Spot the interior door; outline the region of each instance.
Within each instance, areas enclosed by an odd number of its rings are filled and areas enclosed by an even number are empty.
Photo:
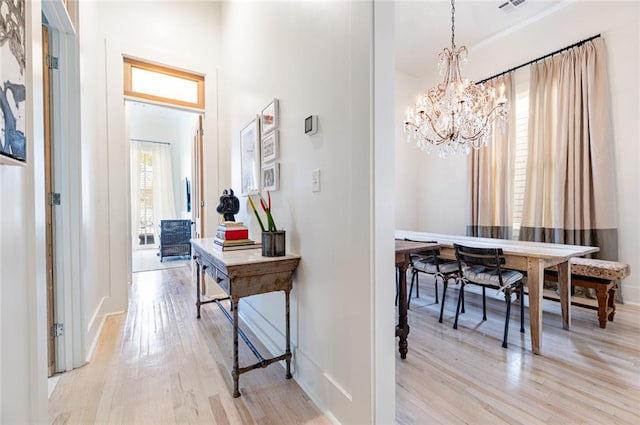
[[[194,135],[192,175],[193,187],[192,220],[194,224],[193,238],[204,238],[204,188],[203,165],[203,115],[198,115],[198,124]],[[206,275],[203,271],[201,277],[201,290],[202,294],[206,294]]]
[[[193,195],[192,214],[194,225],[194,238],[200,238],[204,237],[204,190],[203,167],[203,116],[199,114],[198,121],[198,126],[194,136],[193,159],[193,174],[192,178],[193,184]]]
[[[48,65],[49,49],[49,35],[48,28],[43,25],[42,30],[43,77],[44,137],[45,159],[44,163],[45,171],[45,193],[47,197],[45,201],[46,229],[46,270],[47,292],[47,302],[48,342],[47,346],[48,360],[48,376],[52,376],[55,372],[55,334],[54,330],[55,318],[54,287],[54,274],[53,213],[53,195],[52,172],[53,167],[52,163],[51,110],[50,106],[51,90],[50,70]]]

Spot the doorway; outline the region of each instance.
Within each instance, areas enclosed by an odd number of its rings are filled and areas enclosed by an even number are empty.
[[[132,272],[137,272],[185,266],[190,260],[187,252],[177,252],[173,255],[166,256],[161,253],[161,224],[163,220],[187,220],[191,225],[192,217],[192,196],[191,189],[195,171],[192,163],[193,151],[192,134],[202,118],[200,113],[172,107],[135,101],[127,100],[125,107],[129,123],[131,200]]]

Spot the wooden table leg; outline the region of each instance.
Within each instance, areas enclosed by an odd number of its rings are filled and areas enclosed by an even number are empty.
[[[561,309],[563,324],[563,329],[570,329],[571,319],[571,277],[569,271],[569,263],[567,261],[557,265],[558,277],[558,286],[560,298]]]
[[[233,311],[233,365],[232,376],[234,384],[234,388],[233,395],[234,398],[240,397],[239,386],[239,357],[238,334],[238,304],[239,298],[235,297],[232,297],[231,300]]]
[[[292,379],[291,370],[291,360],[290,337],[290,291],[286,289],[285,293],[286,315],[285,319],[286,323],[285,322],[286,330],[286,348],[285,352],[286,358],[286,379]]]
[[[407,339],[409,332],[408,318],[407,316],[408,304],[406,282],[406,274],[408,259],[405,258],[405,261],[397,264],[399,276],[398,301],[398,305],[399,319],[396,334],[400,338],[399,343],[399,350],[401,358],[405,360],[408,350],[408,344]]]
[[[527,258],[528,278],[527,283],[529,291],[529,312],[532,352],[539,355],[541,351],[542,333],[542,309],[543,295],[544,273],[544,265],[543,260],[535,258]]]

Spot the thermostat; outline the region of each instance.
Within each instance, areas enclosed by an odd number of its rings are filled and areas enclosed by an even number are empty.
[[[311,115],[305,119],[305,134],[310,135],[312,135],[316,133],[318,129],[318,119],[317,115]]]

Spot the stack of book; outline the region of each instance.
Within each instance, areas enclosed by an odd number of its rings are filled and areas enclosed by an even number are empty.
[[[257,248],[259,248],[261,244],[249,239],[248,234],[248,228],[241,222],[224,221],[219,224],[214,242],[219,247],[224,251]]]

